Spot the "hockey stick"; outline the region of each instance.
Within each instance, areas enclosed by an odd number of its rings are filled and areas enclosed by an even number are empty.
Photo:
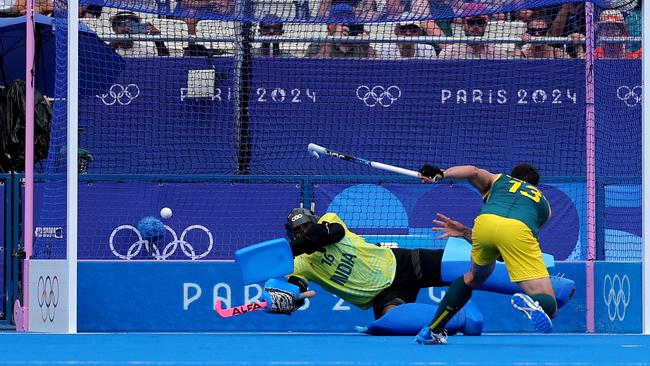
[[[325,155],[356,163],[367,165],[377,169],[384,170],[417,178],[423,178],[419,172],[395,166],[369,160],[339,152],[333,151],[319,145],[312,143],[308,145],[308,152],[317,159],[322,155]],[[436,182],[443,177],[442,176],[437,176],[432,180]]]
[[[215,304],[215,310],[218,315],[223,318],[227,318],[259,310],[264,310],[267,306],[267,301],[255,302],[238,306],[230,308],[221,308],[221,301],[217,300]]]
[[[262,310],[266,309],[268,305],[267,301],[259,301],[230,308],[222,308],[221,305],[222,304],[220,300],[217,300],[215,304],[215,310],[218,315],[223,318],[228,318],[236,316],[255,311]],[[310,290],[300,294],[298,299],[303,299],[307,298],[312,297],[316,294],[314,290]]]

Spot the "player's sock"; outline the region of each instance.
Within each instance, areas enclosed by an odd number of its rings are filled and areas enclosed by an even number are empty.
[[[445,327],[449,321],[471,298],[473,289],[464,283],[464,276],[460,276],[451,284],[445,295],[440,303],[435,315],[429,327],[433,333],[442,333],[445,329]]]
[[[534,294],[529,297],[538,303],[549,317],[549,318],[553,317],[557,309],[557,305],[555,300],[552,296],[545,294]]]

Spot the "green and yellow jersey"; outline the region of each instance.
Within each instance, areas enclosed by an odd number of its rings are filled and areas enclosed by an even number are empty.
[[[396,261],[394,254],[390,249],[367,243],[364,238],[349,231],[344,222],[335,213],[327,213],[320,218],[319,223],[327,222],[341,224],[345,231],[345,236],[340,242],[322,247],[324,252],[315,252],[311,254],[303,254],[294,258],[294,275],[303,279],[316,282],[326,290],[363,309],[371,308],[373,298],[384,289],[391,285],[395,275]]]
[[[499,174],[484,197],[484,203],[479,214],[492,214],[504,217],[515,219],[525,223],[536,237],[540,229],[548,220],[551,214],[550,204],[538,188],[521,180],[509,176],[505,174]]]

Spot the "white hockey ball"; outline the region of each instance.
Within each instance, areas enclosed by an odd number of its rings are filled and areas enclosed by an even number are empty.
[[[168,219],[172,217],[172,211],[170,208],[166,207],[163,207],[160,212],[160,216],[164,219]]]

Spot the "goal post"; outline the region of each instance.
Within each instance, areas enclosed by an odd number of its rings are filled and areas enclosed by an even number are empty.
[[[650,113],[644,105],[642,112],[642,120],[643,132],[642,136],[643,152],[643,237],[643,256],[642,260],[643,286],[643,292],[642,296],[643,306],[643,333],[647,335],[650,334],[650,210],[650,171]],[[642,40],[644,49],[650,49],[650,21],[650,7],[644,6],[642,9],[644,22],[643,23],[643,33]],[[649,58],[645,57],[642,62],[643,90],[643,95],[650,95],[650,71]]]
[[[77,11],[68,11],[65,25],[67,42],[64,49],[66,53],[65,64],[57,66],[66,70],[63,77],[68,80],[64,96],[59,95],[58,102],[60,108],[65,108],[66,112],[62,117],[66,119],[66,126],[60,137],[65,138],[65,153],[63,166],[65,170],[52,169],[48,172],[51,176],[45,178],[59,187],[65,198],[64,220],[53,226],[40,225],[33,227],[25,227],[41,241],[41,247],[49,247],[43,241],[52,241],[59,242],[59,247],[64,241],[63,250],[53,255],[51,251],[42,249],[32,257],[33,249],[26,252],[30,256],[25,260],[26,278],[27,283],[24,290],[28,304],[25,314],[27,319],[25,330],[36,332],[57,333],[77,333],[77,253],[78,155],[78,85],[79,67],[78,63],[79,37],[79,19]],[[79,0],[67,0],[66,5],[72,9],[79,9]],[[33,190],[34,180],[28,181],[26,190]],[[26,213],[33,211],[33,206],[26,209]],[[58,8],[59,13],[66,10]]]

